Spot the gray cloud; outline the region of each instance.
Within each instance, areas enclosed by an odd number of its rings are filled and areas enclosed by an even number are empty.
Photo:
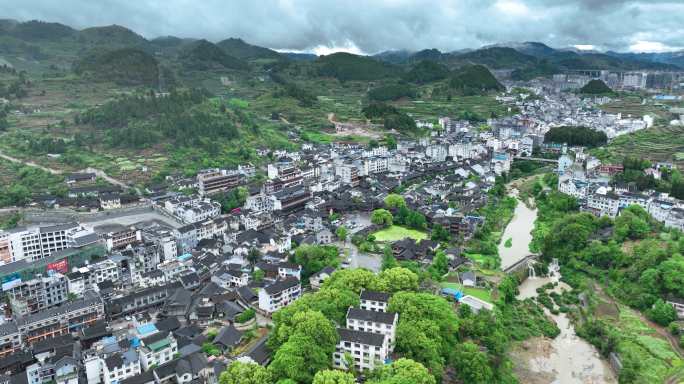
[[[662,49],[684,46],[684,2],[679,0],[370,0],[158,0],[4,0],[0,4],[0,16],[22,20],[36,19],[61,22],[78,28],[114,24],[126,26],[148,38],[166,35],[207,38],[215,41],[230,37],[240,37],[249,42],[277,49],[310,50],[316,47],[356,47],[363,52],[372,53],[389,49],[410,49],[436,48],[447,51],[510,41],[539,41],[558,47],[581,44],[616,50],[628,50],[632,47],[656,46]]]

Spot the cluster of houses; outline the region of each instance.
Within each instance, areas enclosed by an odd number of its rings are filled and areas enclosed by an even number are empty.
[[[428,226],[440,225],[456,239],[468,240],[484,222],[476,212],[487,203],[487,193],[498,175],[510,171],[514,158],[531,156],[543,143],[543,134],[553,124],[585,124],[583,108],[560,97],[510,102],[521,111],[513,116],[489,119],[487,131],[466,121],[443,117],[434,125],[431,136],[415,141],[398,141],[396,148],[363,146],[356,143],[305,144],[297,151],[263,152],[275,161],[260,169],[248,163],[233,169],[205,169],[193,177],[169,176],[164,185],[149,187],[147,197],[128,199],[118,187],[102,186],[92,174],[74,174],[67,177],[72,198],[98,202],[91,208],[115,210],[136,204],[166,219],[141,221],[132,225],[71,223],[0,231],[0,278],[5,310],[0,320],[0,376],[8,382],[75,384],[213,383],[232,358],[268,364],[270,357],[265,336],[251,341],[246,330],[259,326],[273,313],[297,300],[308,286],[316,290],[336,271],[328,266],[303,282],[303,266],[293,263],[292,253],[299,244],[347,244],[333,233],[343,222],[355,234],[370,234],[375,228],[367,218],[372,210],[383,207],[386,195],[400,192],[410,209],[423,215]],[[389,359],[395,344],[398,315],[387,311],[388,293],[362,291],[360,308],[349,308],[333,358],[333,367],[361,371],[373,369]],[[580,153],[574,160],[565,155],[559,160],[559,190],[578,197],[586,209],[615,216],[621,207],[640,202],[661,222],[681,228],[684,220],[680,203],[663,197],[639,196],[611,187],[605,174],[616,170]],[[436,241],[403,239],[390,244],[395,258],[429,265],[440,245]],[[230,212],[223,212],[216,195],[232,192],[237,203]],[[445,249],[451,268],[467,262],[458,248]],[[477,310],[492,306],[468,296],[461,301]],[[47,206],[61,206],[60,201],[43,200]],[[465,285],[476,277],[463,277]],[[220,350],[218,357],[206,351]]]
[[[668,227],[684,230],[684,202],[662,193],[653,191],[637,192],[635,186],[623,183],[612,183],[612,176],[624,171],[623,165],[603,164],[597,159],[578,150],[573,157],[567,154],[560,156],[557,171],[559,175],[558,190],[563,193],[577,198],[582,210],[594,213],[599,216],[617,217],[622,209],[632,205],[638,205],[645,209],[653,218]],[[645,170],[644,174],[659,178],[663,168],[672,168],[672,163],[657,163],[654,167]]]

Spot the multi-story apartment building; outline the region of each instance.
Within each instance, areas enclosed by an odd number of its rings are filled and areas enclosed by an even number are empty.
[[[197,176],[199,193],[202,195],[207,195],[228,190],[239,186],[242,182],[243,177],[239,170],[211,169],[209,170],[201,171]]]
[[[129,227],[120,226],[122,227],[107,232],[102,235],[101,236],[105,243],[106,248],[110,252],[115,249],[121,249],[134,244],[140,243],[142,240],[142,233],[140,229],[133,226]]]
[[[201,198],[197,196],[179,196],[165,201],[162,209],[183,223],[187,224],[199,222],[219,216],[221,211],[221,207],[219,203],[207,198]]]
[[[232,270],[223,265],[219,270],[212,274],[211,279],[212,282],[225,289],[227,289],[246,286],[248,284],[249,278],[248,274],[239,270]]]
[[[0,325],[0,358],[11,354],[22,349],[22,339],[16,324],[12,321],[9,321]]]
[[[606,215],[614,218],[617,216],[620,204],[620,201],[618,196],[611,193],[593,193],[588,196],[586,205],[587,207],[596,211],[601,215]]]
[[[0,231],[0,260],[6,263],[21,260],[34,261],[48,257],[53,253],[68,248],[79,248],[97,242],[98,238],[95,233],[75,223],[70,223],[51,226],[15,229],[8,231]]]
[[[154,366],[158,366],[167,363],[173,359],[178,350],[178,346],[175,338],[167,331],[162,332],[157,332],[140,340],[141,345],[139,352],[141,366],[143,370],[147,370]]]
[[[360,372],[373,370],[378,367],[383,365],[389,354],[388,338],[381,334],[348,329],[338,328],[337,331],[339,335],[340,339],[333,355],[333,367],[340,369],[350,369],[349,363],[353,364],[355,370]]]
[[[259,291],[259,307],[260,309],[269,313],[273,313],[279,309],[286,306],[300,297],[301,293],[301,285],[299,279],[292,277],[290,277],[283,280],[279,280],[272,284],[264,288]]]
[[[360,308],[371,311],[383,312],[387,312],[388,303],[390,298],[390,294],[382,292],[371,291],[367,290],[362,290],[360,294]]]
[[[34,314],[16,317],[16,323],[23,340],[27,344],[31,344],[37,341],[53,337],[67,334],[78,330],[104,318],[104,305],[101,298],[93,292],[89,291],[85,293],[83,298],[66,303],[58,307],[50,308]]]
[[[375,156],[377,157],[363,158],[364,175],[370,175],[380,173],[384,173],[389,171],[389,157],[384,156],[380,157],[381,156]]]
[[[308,201],[312,199],[312,194],[306,187],[300,186],[294,186],[296,187],[285,188],[271,195],[274,210],[281,211],[289,211],[304,207]]]
[[[398,313],[375,311],[358,308],[350,307],[347,312],[346,323],[347,328],[354,330],[382,334],[388,338],[387,345],[390,352],[394,349],[396,338],[396,330],[398,319]]]
[[[336,175],[340,177],[342,182],[352,187],[355,187],[359,185],[360,179],[359,171],[356,166],[347,164],[343,164],[336,167],[335,169]]]
[[[39,276],[30,280],[21,282],[6,291],[9,299],[13,315],[22,316],[39,312],[48,308],[57,306],[67,301],[68,297],[68,282],[65,276],[59,273],[55,273],[48,276]]]

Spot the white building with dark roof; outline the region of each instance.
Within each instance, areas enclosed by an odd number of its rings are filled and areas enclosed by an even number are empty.
[[[367,310],[372,311],[386,312],[387,310],[390,294],[382,292],[370,291],[366,290],[362,290],[360,296],[360,307]]]
[[[348,370],[349,368],[346,356],[351,356],[355,371],[371,371],[383,364],[387,358],[389,354],[388,338],[381,334],[367,332],[348,329],[338,328],[337,331],[339,335],[340,339],[333,355],[333,368]]]
[[[260,290],[259,291],[259,307],[260,309],[269,313],[273,313],[279,309],[288,305],[300,297],[301,293],[301,285],[299,279],[292,277],[290,277],[283,280],[279,280],[272,284]]]
[[[399,317],[397,313],[375,311],[351,307],[348,310],[346,318],[346,325],[348,329],[374,333],[383,335],[387,337],[388,350],[391,352],[394,348],[396,337],[396,329]]]

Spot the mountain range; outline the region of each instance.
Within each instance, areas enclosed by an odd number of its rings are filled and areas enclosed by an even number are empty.
[[[151,66],[176,67],[192,70],[249,70],[253,67],[291,62],[315,62],[319,64],[318,74],[350,79],[358,77],[354,72],[360,68],[371,71],[361,76],[365,79],[377,76],[384,77],[408,70],[423,61],[435,62],[451,70],[469,65],[482,65],[491,70],[509,70],[513,79],[526,80],[540,76],[548,76],[563,70],[684,70],[684,52],[658,53],[629,53],[585,51],[552,48],[540,42],[507,43],[466,50],[443,52],[433,48],[414,52],[405,50],[387,51],[368,56],[346,55],[332,55],[334,59],[303,53],[279,52],[268,48],[250,44],[238,38],[228,38],[216,43],[205,40],[169,36],[147,39],[125,27],[116,25],[89,28],[78,30],[60,23],[37,21],[21,22],[4,18],[0,23],[0,58],[14,65],[25,66],[26,70],[51,68],[74,69],[86,73],[97,73],[102,67],[112,71],[112,63],[133,64],[145,73],[135,78],[144,83],[152,81],[160,70]],[[117,75],[112,78],[120,78],[125,70],[113,69]]]

